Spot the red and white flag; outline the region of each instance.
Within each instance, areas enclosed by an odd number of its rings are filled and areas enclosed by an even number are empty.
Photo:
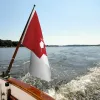
[[[36,11],[32,14],[26,29],[24,35],[22,42],[22,44],[26,47],[31,50],[31,56],[29,69],[29,73],[34,76],[40,78],[44,80],[49,81],[51,80],[51,72],[50,67],[48,61],[46,50],[46,48],[43,38],[42,32],[39,21]]]

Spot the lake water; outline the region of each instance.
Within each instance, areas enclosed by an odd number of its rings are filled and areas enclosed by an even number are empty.
[[[50,65],[51,66],[52,80],[50,83],[45,83],[45,84],[41,81],[43,89],[50,95],[56,99],[57,100],[90,100],[91,97],[96,98],[96,100],[100,100],[99,95],[100,95],[100,91],[97,91],[100,86],[99,84],[100,80],[100,47],[98,46],[90,46],[84,47],[85,46],[81,47],[47,47],[47,52]],[[17,55],[11,71],[11,76],[12,76],[19,79],[23,78],[26,73],[27,73],[28,69],[27,65],[30,63],[25,63],[30,60],[30,51],[27,49],[23,47],[21,48],[20,48]],[[16,48],[0,48],[0,70],[1,72],[6,70],[9,64],[11,58],[15,49]],[[97,94],[97,96],[95,96],[94,92],[90,92],[92,88],[94,90],[95,90]],[[86,93],[87,90],[90,93]],[[30,78],[28,78],[28,82]],[[92,97],[90,96],[91,94],[92,96]],[[34,81],[29,81],[32,82]],[[88,99],[85,98],[87,97]],[[47,85],[48,84],[50,85]]]

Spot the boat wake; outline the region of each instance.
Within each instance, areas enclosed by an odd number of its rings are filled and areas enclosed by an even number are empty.
[[[48,94],[50,95],[57,100],[100,100],[100,67],[94,67],[96,68],[91,68],[89,72],[88,71],[87,75],[82,76],[78,77],[74,80],[71,80],[69,83],[61,85],[62,86],[57,87],[57,89],[53,89],[53,88],[48,90]]]
[[[36,87],[37,88],[43,91],[47,91],[47,89],[51,88],[49,86],[49,82],[48,82],[44,80],[42,80],[39,78],[31,76],[30,73],[28,73],[23,77],[21,79],[22,81]]]
[[[96,67],[92,68],[90,68],[88,73],[86,75],[78,77],[74,80],[72,80],[69,82],[68,83],[60,82],[60,85],[56,85],[58,84],[54,85],[52,80],[50,83],[49,81],[49,83],[43,80],[41,80],[38,78],[36,78],[32,76],[28,73],[20,80],[24,81],[24,82],[34,86],[44,91],[54,98],[56,99],[54,100],[100,100],[100,66],[99,68],[100,64],[99,63]]]

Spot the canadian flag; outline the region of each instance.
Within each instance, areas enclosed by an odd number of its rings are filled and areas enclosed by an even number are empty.
[[[51,72],[47,56],[45,43],[44,42],[42,33],[38,17],[36,11],[34,11],[31,16],[31,17],[27,26],[22,40],[22,44],[26,47],[31,50],[30,64],[29,69],[29,73],[34,76],[40,78],[44,80],[49,81],[51,80]]]

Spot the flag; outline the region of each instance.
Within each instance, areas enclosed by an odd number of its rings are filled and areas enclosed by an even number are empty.
[[[47,56],[46,48],[43,38],[41,27],[39,21],[38,16],[36,12],[36,10],[31,16],[31,17],[25,31],[22,41],[23,46],[27,47],[30,51],[31,50],[30,64],[29,69],[29,73],[34,76],[40,78],[44,80],[49,81],[51,80],[51,73],[49,64]]]

